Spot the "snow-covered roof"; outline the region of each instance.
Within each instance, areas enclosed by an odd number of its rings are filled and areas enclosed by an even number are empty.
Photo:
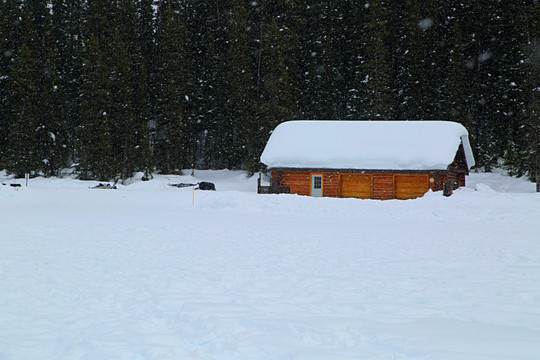
[[[261,162],[272,168],[388,169],[397,170],[445,170],[453,161],[460,144],[463,144],[468,167],[474,166],[474,159],[468,139],[468,132],[461,124],[447,121],[321,121],[291,121],[282,123],[273,131],[261,157]]]

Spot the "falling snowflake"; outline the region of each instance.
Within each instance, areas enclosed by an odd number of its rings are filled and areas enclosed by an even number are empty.
[[[433,26],[433,20],[430,18],[426,18],[422,20],[418,24],[420,28],[424,30],[427,30]]]

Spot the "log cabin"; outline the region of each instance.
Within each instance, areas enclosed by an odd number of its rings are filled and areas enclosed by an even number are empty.
[[[474,164],[474,160],[466,129],[461,124],[447,121],[322,121],[289,121],[278,125],[271,135],[261,156],[261,162],[266,165],[271,175],[269,186],[263,186],[259,176],[258,193],[286,193],[318,197],[333,197],[371,199],[411,199],[423,196],[427,191],[445,191],[445,195],[450,195],[452,190],[465,185],[465,178]]]

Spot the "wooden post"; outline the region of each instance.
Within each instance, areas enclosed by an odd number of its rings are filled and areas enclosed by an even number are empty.
[[[452,181],[448,181],[444,183],[443,188],[443,195],[447,197],[451,196],[453,192],[453,183]]]
[[[537,163],[539,162],[538,159],[539,155],[538,154],[538,150],[535,155],[535,164],[534,175],[536,183],[536,192],[540,192],[540,177],[538,173],[538,167],[540,164]]]

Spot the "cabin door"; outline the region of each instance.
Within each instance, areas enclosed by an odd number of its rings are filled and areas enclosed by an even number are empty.
[[[323,194],[322,189],[323,185],[322,184],[323,176],[321,175],[311,175],[311,196],[316,197],[322,197]]]

